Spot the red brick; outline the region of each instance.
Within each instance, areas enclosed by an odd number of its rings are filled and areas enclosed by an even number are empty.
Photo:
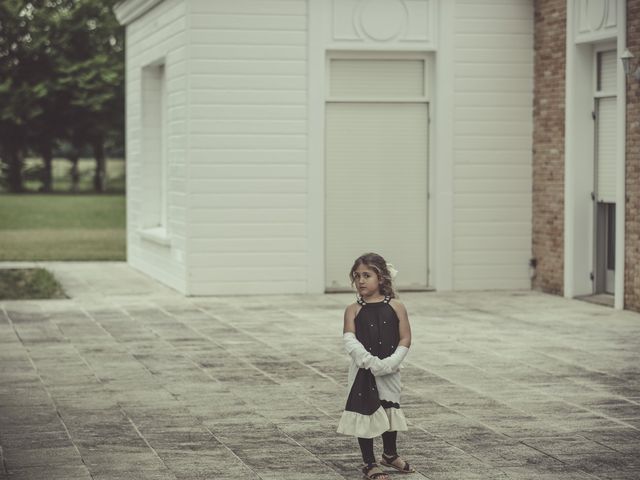
[[[640,149],[640,83],[634,78],[629,78],[627,83],[626,140],[626,189],[625,228],[625,293],[624,298],[625,308],[640,312]],[[640,0],[627,0],[627,47],[636,57],[636,62],[640,62]]]
[[[533,144],[532,255],[537,261],[536,276],[533,283],[534,288],[550,293],[563,294],[564,232],[564,177],[565,59],[566,25],[566,0],[535,0],[534,67]]]

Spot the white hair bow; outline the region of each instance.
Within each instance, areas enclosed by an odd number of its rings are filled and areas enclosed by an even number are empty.
[[[392,279],[394,279],[398,273],[398,270],[390,263],[386,263],[387,270],[388,270],[390,275]]]

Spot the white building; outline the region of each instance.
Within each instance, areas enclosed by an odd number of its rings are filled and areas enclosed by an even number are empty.
[[[349,287],[347,275],[354,257],[369,250],[381,253],[399,269],[399,288],[472,289],[530,288],[528,263],[531,254],[533,43],[533,0],[126,0],[116,7],[117,18],[126,26],[127,220],[128,262],[136,268],[188,295],[285,293],[316,293]]]

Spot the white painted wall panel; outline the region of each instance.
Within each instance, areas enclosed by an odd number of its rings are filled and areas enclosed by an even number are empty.
[[[194,239],[190,240],[190,245],[195,251],[208,252],[215,252],[219,254],[238,252],[242,253],[251,249],[255,244],[254,238],[215,238],[213,239]],[[274,254],[287,253],[293,251],[303,251],[306,247],[306,239],[302,237],[298,238],[269,237],[261,239],[261,252],[266,253],[270,255]],[[199,254],[194,254],[193,258],[197,260]]]
[[[212,29],[223,32],[230,31],[234,31],[247,32],[249,35],[256,31],[268,32],[273,31],[279,32],[286,31],[291,31],[306,32],[306,24],[291,22],[291,15],[278,15],[273,13],[269,14],[269,22],[264,22],[264,15],[247,13],[245,14],[215,14],[198,12],[198,14],[190,19],[191,27],[195,29]]]
[[[222,179],[218,178],[212,179],[192,178],[190,184],[190,192],[194,194],[201,193],[207,193],[213,191],[219,193],[236,193],[259,194],[277,193],[282,194],[295,193],[306,194],[306,179],[257,179],[253,178],[233,179],[226,178]]]
[[[233,223],[233,208],[287,208],[293,205],[297,207],[304,207],[306,200],[306,195],[293,193],[287,194],[244,193],[239,192],[237,193],[192,193],[188,197],[190,207],[209,208],[225,208],[229,209],[229,221]]]
[[[259,60],[263,59],[286,60],[304,60],[307,51],[304,47],[284,45],[263,45],[265,44],[244,45],[216,44],[218,45],[194,45],[191,47],[194,58],[225,59],[235,60],[236,59]]]
[[[301,208],[288,208],[274,209],[252,208],[233,208],[233,214],[234,220],[241,223],[250,224],[263,223],[267,221],[282,224],[295,224],[304,223],[305,219],[305,210]],[[224,223],[229,221],[229,211],[226,209],[192,208],[190,214],[191,225],[212,223],[210,224],[217,224]]]
[[[306,207],[307,197],[307,35],[306,0],[192,0],[191,5],[190,87],[193,105],[189,112],[190,137],[189,218],[190,253],[188,258],[191,294],[285,293],[305,292],[307,287]]]
[[[238,119],[250,120],[257,119],[282,119],[286,120],[299,119],[305,119],[306,111],[306,107],[301,105],[275,105],[195,105],[191,108],[190,113],[191,119],[209,119],[213,118]]]
[[[491,0],[484,2],[457,0],[455,8],[454,45],[453,184],[454,199],[453,242],[453,289],[529,288],[528,261],[531,254],[531,177],[533,61],[533,2],[526,0]]]
[[[259,149],[244,145],[244,148],[240,147],[233,149],[226,149],[218,148],[215,152],[211,152],[206,149],[190,149],[190,160],[192,168],[202,165],[211,165],[214,161],[216,165],[234,165],[238,164],[247,165],[279,165],[304,164],[304,158],[305,150],[294,148]]]
[[[202,74],[247,74],[252,78],[255,74],[282,75],[292,74],[302,75],[306,75],[306,62],[302,59],[296,60],[286,59],[266,60],[258,58],[248,59],[225,59],[207,58],[193,58],[191,61],[191,74],[195,75]]]
[[[204,74],[194,75],[191,79],[191,86],[194,90],[199,89],[232,89],[236,88],[250,89],[254,90],[268,88],[278,90],[302,90],[306,89],[306,77],[303,75],[297,75],[285,74],[279,75],[257,74],[251,76],[241,75],[232,74]]]
[[[278,46],[287,45],[300,45],[305,43],[306,39],[306,32],[303,30],[263,30],[258,27],[254,30],[248,30],[232,29],[227,25],[222,28],[217,29],[210,25],[202,28],[195,28],[190,32],[192,45],[211,45],[215,46],[224,45],[274,45]]]
[[[188,54],[186,30],[187,25],[186,4],[181,0],[167,0],[127,26],[126,31],[126,111],[127,159],[127,230],[128,262],[134,267],[182,292],[186,292],[186,270],[185,266],[186,248],[186,181],[185,170],[187,126],[186,122],[187,100],[186,58]],[[144,202],[143,179],[147,173],[142,164],[143,157],[141,137],[142,133],[142,68],[163,59],[165,66],[166,98],[166,144],[167,166],[170,175],[166,195],[168,206],[167,231],[171,246],[161,245],[139,235],[144,225]]]
[[[269,163],[264,165],[258,164],[227,164],[217,163],[215,164],[200,164],[192,166],[191,171],[194,178],[203,179],[208,178],[215,179],[219,178],[236,179],[267,179],[272,178],[279,179],[298,178],[302,179],[306,178],[306,165],[301,165],[281,164]]]
[[[268,24],[269,17],[273,15],[302,16],[306,16],[306,1],[296,0],[219,0],[215,1],[207,0],[199,0],[194,9],[194,13],[200,14],[209,13],[219,15],[247,15],[253,17],[259,15],[263,16],[263,22]]]

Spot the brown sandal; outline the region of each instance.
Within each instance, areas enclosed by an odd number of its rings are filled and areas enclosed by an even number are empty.
[[[403,467],[399,467],[393,464],[396,460],[400,458],[398,454],[391,456],[389,456],[383,453],[382,456],[381,464],[388,467],[392,468],[402,473],[415,473],[415,469],[410,466],[409,463],[402,459],[403,463],[404,463]]]
[[[362,471],[366,479],[379,480],[389,480],[388,474],[382,471],[376,463],[371,463],[373,464],[368,464],[363,466]],[[373,469],[378,469],[378,472],[370,473]]]

